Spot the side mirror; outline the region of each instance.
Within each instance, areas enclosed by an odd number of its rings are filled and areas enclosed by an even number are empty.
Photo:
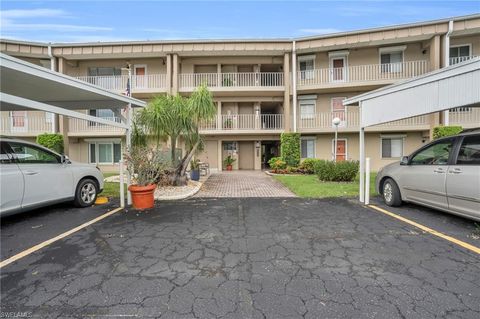
[[[409,156],[403,156],[400,161],[400,165],[408,165],[409,158],[407,157]]]
[[[63,155],[61,155],[61,163],[64,164],[69,164],[71,163],[68,157],[69,156]]]

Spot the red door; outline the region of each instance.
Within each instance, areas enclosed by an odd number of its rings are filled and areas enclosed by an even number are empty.
[[[146,86],[146,79],[145,74],[146,76],[146,71],[145,67],[135,67],[135,86],[138,87],[142,88]]]
[[[333,59],[332,60],[332,64],[333,68],[332,72],[332,80],[335,81],[342,81],[344,80],[345,60],[344,58],[335,58]]]
[[[346,160],[346,141],[344,140],[337,140],[337,144],[336,159],[338,161],[342,161]]]
[[[339,126],[344,126],[345,122],[345,107],[343,104],[344,97],[338,97],[336,98],[332,98],[331,103],[332,101],[332,120],[337,117],[341,120],[341,122]]]

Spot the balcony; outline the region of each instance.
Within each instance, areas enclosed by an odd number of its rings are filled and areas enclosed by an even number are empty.
[[[71,136],[111,136],[124,135],[126,130],[120,128],[94,122],[72,118],[69,118],[69,122],[68,135]],[[103,118],[103,119],[121,123],[121,119],[117,117],[113,117],[109,118]]]
[[[480,108],[476,107],[472,108],[467,107],[465,108],[460,108],[449,111],[449,125],[458,125],[464,128],[476,128],[480,127]]]
[[[47,119],[45,116],[28,117],[10,116],[7,117],[1,117],[0,124],[0,134],[4,135],[15,136],[36,136],[43,133],[52,133],[52,118]]]
[[[333,118],[338,117],[342,120],[338,128],[341,131],[359,131],[360,117],[358,112],[322,112],[324,113],[307,114],[299,115],[297,126],[300,132],[308,133],[309,132],[334,132],[335,127],[332,123]],[[407,130],[427,130],[430,128],[428,115],[424,115],[396,121],[370,127],[365,130],[370,131],[384,131]]]
[[[249,91],[270,90],[283,91],[284,87],[284,79],[283,72],[247,72],[243,73],[201,73],[179,74],[179,85],[181,91],[192,91],[201,84],[206,83],[211,91],[239,91],[237,90]]]
[[[132,76],[132,82],[131,89],[132,93],[137,93],[160,92],[166,91],[167,87],[167,81],[166,74],[149,74],[151,75]],[[119,75],[115,76],[79,76],[75,78],[85,82],[99,86],[105,89],[117,92],[126,92],[127,88],[128,75]]]
[[[480,57],[480,56],[461,56],[463,57],[458,57],[450,58],[449,60],[449,64],[452,65],[456,64],[473,59],[478,58]]]
[[[234,134],[255,132],[256,133],[266,132],[270,133],[283,131],[284,127],[284,123],[283,114],[263,114],[259,115],[253,114],[236,114],[232,115],[220,115],[210,121],[203,124],[200,128],[201,133],[205,134],[218,133],[227,134],[231,133]]]
[[[346,84],[363,85],[387,84],[395,82],[397,80],[406,79],[418,76],[428,72],[428,65],[427,61],[411,61],[409,62],[352,66],[341,68],[329,68],[301,71],[297,72],[297,87],[301,89],[326,88],[330,87],[345,86]]]

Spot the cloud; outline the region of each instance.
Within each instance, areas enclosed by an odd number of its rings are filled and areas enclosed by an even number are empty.
[[[27,10],[19,9],[13,9],[11,10],[0,10],[0,17],[3,19],[19,19],[23,18],[46,17],[56,17],[67,16],[67,14],[64,10],[56,9],[31,9]]]
[[[306,28],[304,29],[297,30],[301,33],[314,34],[328,34],[342,32],[342,30],[333,28]]]
[[[70,32],[92,32],[107,31],[111,31],[114,29],[110,27],[91,26],[79,25],[64,24],[44,23],[30,23],[26,24],[22,23],[17,23],[11,20],[6,19],[2,19],[1,24],[1,28],[3,32],[22,31],[47,31]]]

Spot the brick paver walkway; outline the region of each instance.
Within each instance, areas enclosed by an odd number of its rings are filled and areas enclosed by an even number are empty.
[[[204,184],[201,189],[196,195],[196,197],[295,197],[295,195],[287,188],[282,184],[271,177],[260,171],[238,171],[228,172],[213,173]]]

